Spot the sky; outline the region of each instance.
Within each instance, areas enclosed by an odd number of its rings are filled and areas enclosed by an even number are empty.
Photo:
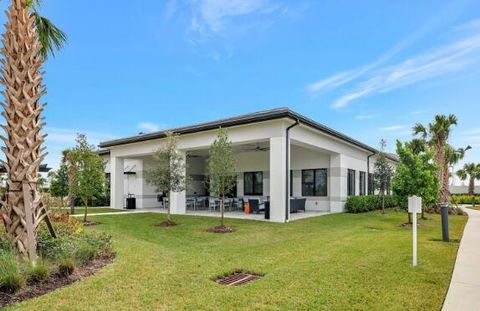
[[[381,138],[387,139],[389,151],[394,151],[396,139],[411,140],[411,128],[417,122],[427,124],[435,114],[455,114],[460,122],[452,133],[451,142],[455,147],[473,146],[463,162],[480,162],[480,0],[371,1],[314,0],[139,0],[69,1],[44,0],[40,11],[68,34],[68,44],[45,64],[45,81],[49,92],[44,98],[48,105],[45,111],[48,155],[46,162],[54,168],[58,166],[61,150],[73,146],[76,133],[86,133],[91,143],[97,144],[101,141],[278,107],[287,107],[376,148]],[[1,1],[0,8],[4,11],[10,1]],[[5,24],[5,14],[0,14],[0,23]]]

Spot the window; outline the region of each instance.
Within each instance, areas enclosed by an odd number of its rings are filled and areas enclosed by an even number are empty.
[[[360,171],[359,175],[360,179],[359,181],[360,195],[365,195],[366,193],[366,172]]]
[[[263,195],[263,172],[245,172],[244,175],[244,195]]]
[[[350,196],[354,196],[355,194],[355,177],[356,173],[355,170],[348,169],[347,182],[347,195]]]
[[[302,196],[327,196],[327,169],[310,169],[308,170],[302,170]]]
[[[368,193],[369,195],[373,195],[374,193],[374,177],[373,173],[369,173],[368,176]]]

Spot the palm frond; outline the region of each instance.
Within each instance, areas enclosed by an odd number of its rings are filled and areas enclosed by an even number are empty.
[[[36,20],[36,29],[38,33],[40,42],[42,46],[40,53],[42,57],[46,58],[50,55],[54,57],[55,55],[55,50],[59,50],[63,47],[67,40],[67,35],[61,30],[57,27],[47,18],[42,16],[36,11],[32,12],[34,13]]]

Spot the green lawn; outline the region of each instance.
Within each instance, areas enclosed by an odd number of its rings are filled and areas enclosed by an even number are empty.
[[[97,310],[141,310],[250,310],[254,309],[271,310],[439,310],[447,291],[459,243],[440,243],[441,231],[438,216],[427,215],[431,220],[420,221],[419,234],[419,267],[411,268],[411,229],[399,226],[407,219],[406,214],[390,211],[385,215],[375,212],[364,214],[339,214],[307,219],[285,224],[279,224],[241,220],[226,220],[239,230],[235,233],[222,235],[204,232],[208,228],[219,223],[217,218],[174,216],[181,225],[169,228],[152,227],[166,217],[160,214],[134,214],[126,216],[105,216],[91,217],[103,224],[87,229],[108,231],[113,235],[118,255],[114,262],[91,278],[14,307],[25,310]],[[235,269],[244,269],[265,274],[264,278],[240,287],[226,287],[215,284],[210,278]],[[467,218],[462,216],[450,216],[451,239],[460,239]]]

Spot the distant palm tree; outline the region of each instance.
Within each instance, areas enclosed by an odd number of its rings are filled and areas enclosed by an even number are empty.
[[[469,179],[468,194],[472,196],[472,203],[474,207],[475,205],[475,181],[476,179],[480,179],[480,164],[471,163],[467,163],[465,164],[464,164],[463,168],[457,171],[456,173],[459,178],[464,181],[465,180]]]
[[[38,178],[39,166],[45,156],[44,150],[41,146],[46,137],[40,133],[44,125],[41,115],[44,105],[40,103],[41,97],[47,92],[42,82],[42,66],[47,56],[53,54],[54,49],[61,47],[66,40],[66,35],[51,23],[47,18],[40,16],[37,10],[40,0],[13,0],[7,12],[6,30],[3,36],[1,52],[4,56],[1,73],[5,99],[2,104],[5,110],[4,116],[7,122],[7,126],[2,126],[8,137],[1,137],[6,145],[3,149],[7,160],[4,164],[7,171],[8,180],[6,197],[3,205],[2,214],[7,231],[7,235],[22,255],[32,260],[36,260],[36,230],[43,217],[42,212],[41,194],[38,188]]]
[[[429,123],[427,127],[418,123],[413,128],[414,135],[418,135],[434,150],[434,160],[439,168],[438,175],[440,183],[440,202],[446,205],[449,201],[448,174],[449,163],[447,156],[448,140],[453,126],[457,125],[458,120],[456,116],[452,114],[447,116],[443,115],[435,115],[433,123]]]

